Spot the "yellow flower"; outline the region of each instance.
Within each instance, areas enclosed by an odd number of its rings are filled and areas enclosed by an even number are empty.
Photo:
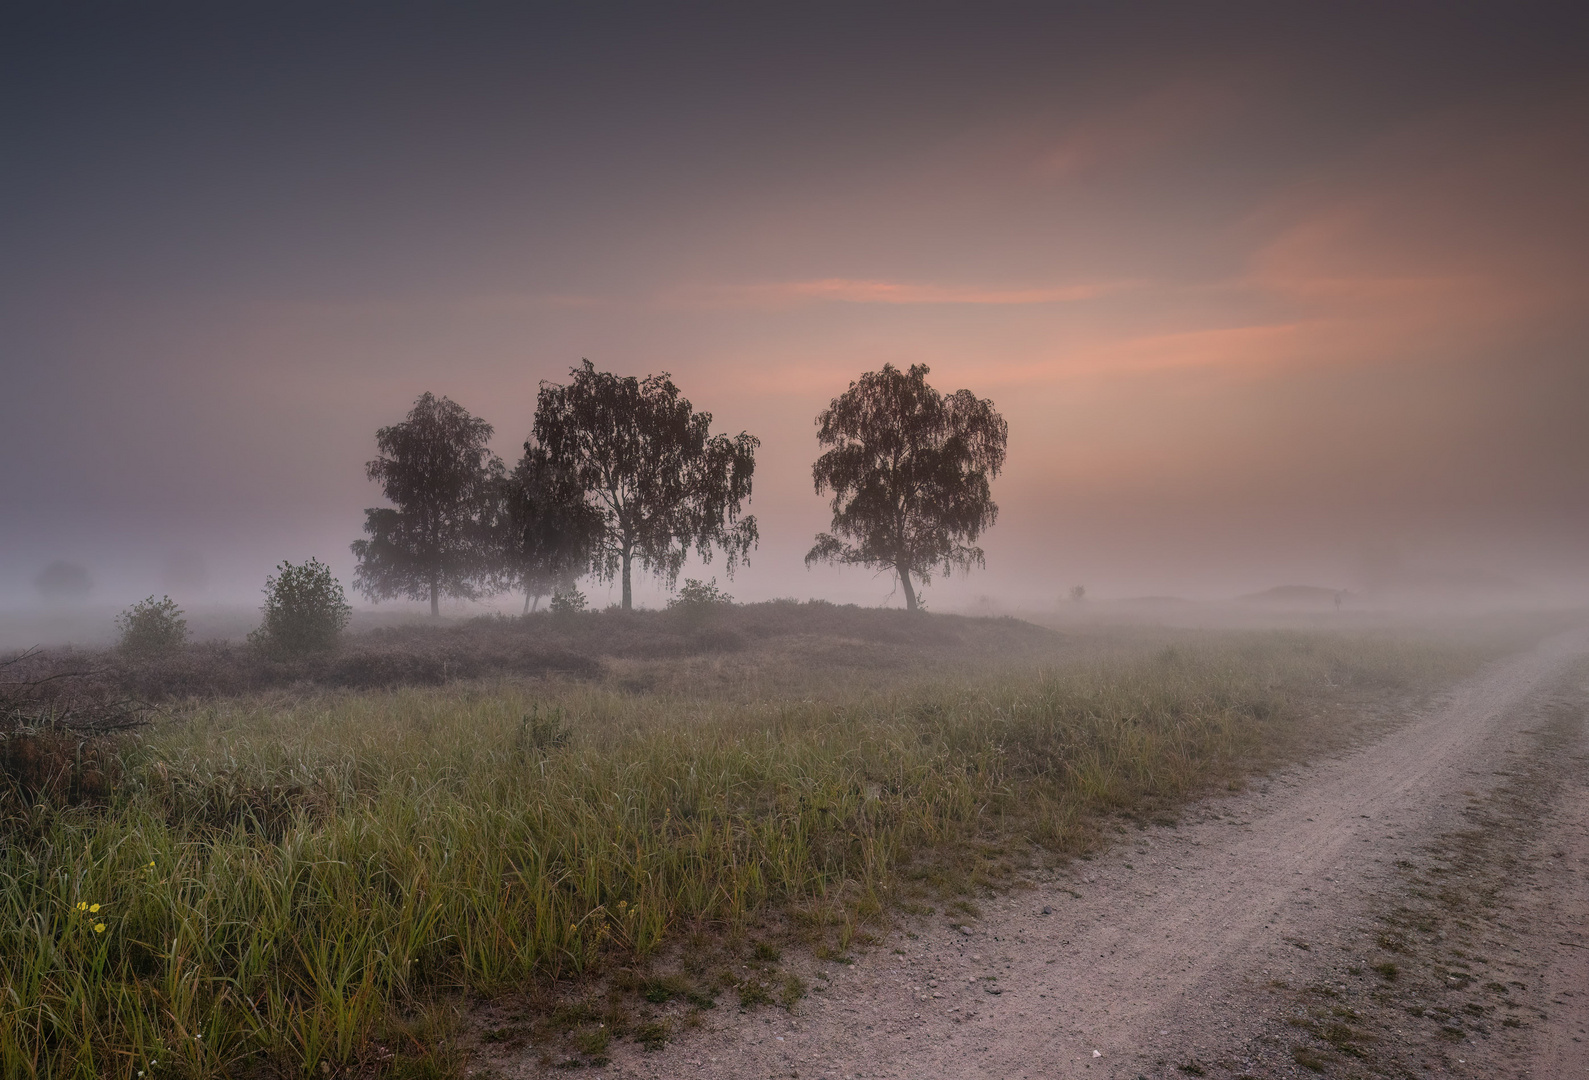
[[[103,933],[107,926],[103,923],[97,923],[94,927],[94,931],[96,934]]]
[[[77,911],[87,911],[87,902],[79,902],[76,906]]]
[[[92,913],[96,913],[100,910],[101,904],[95,903],[88,908],[88,911]]]

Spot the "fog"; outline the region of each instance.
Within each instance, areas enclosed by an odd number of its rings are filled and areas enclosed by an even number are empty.
[[[529,431],[539,381],[562,379],[583,356],[622,375],[666,371],[718,430],[761,437],[753,498],[762,544],[733,581],[692,563],[743,601],[787,596],[901,605],[889,576],[802,563],[830,514],[811,484],[815,414],[865,370],[924,361],[936,387],[992,398],[1011,428],[985,569],[930,585],[928,607],[1059,619],[1268,619],[1589,602],[1589,28],[1582,13],[1518,6],[1473,13],[1442,6],[1138,8],[1129,13],[1058,7],[664,13],[654,8],[554,16],[514,6],[446,10],[273,5],[183,12],[7,10],[0,26],[0,646],[108,639],[116,610],[151,593],[176,597],[199,635],[243,634],[273,565],[317,556],[351,585],[351,543],[380,493],[363,475],[378,427],[396,422],[424,390],[449,396],[496,426],[495,450],[512,463]],[[357,602],[360,626],[419,613],[421,606]],[[593,604],[615,601],[617,586],[586,579]],[[642,578],[636,602],[660,606],[667,592]],[[507,596],[446,613],[518,609]],[[84,572],[63,585],[45,572],[59,563]]]

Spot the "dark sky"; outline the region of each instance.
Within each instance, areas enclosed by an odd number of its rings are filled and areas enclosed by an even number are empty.
[[[350,578],[349,544],[378,493],[362,476],[376,427],[397,420],[422,390],[449,395],[497,426],[499,452],[515,457],[529,427],[536,385],[585,358],[624,374],[666,370],[720,428],[763,437],[755,501],[764,543],[732,591],[883,602],[892,586],[861,571],[805,571],[800,558],[827,518],[809,483],[814,414],[857,375],[886,361],[931,363],[935,385],[990,396],[1010,420],[1012,445],[986,572],[929,594],[946,607],[983,593],[1025,603],[1088,581],[1094,592],[1208,595],[1299,580],[1350,587],[1387,550],[1430,570],[1503,573],[1551,590],[1583,585],[1589,569],[1589,22],[1569,5],[1354,4],[707,7],[339,4],[49,5],[7,4],[0,29],[0,607],[33,604],[32,577],[55,557],[90,566],[106,604],[178,587],[195,600],[251,599],[274,562],[317,555]]]

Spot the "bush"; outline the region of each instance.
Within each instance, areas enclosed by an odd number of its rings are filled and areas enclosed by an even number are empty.
[[[329,567],[312,558],[299,567],[285,561],[277,568],[277,574],[267,578],[264,591],[267,600],[262,608],[263,624],[248,637],[250,641],[274,654],[297,655],[328,651],[333,648],[352,615],[342,587],[331,573]]]
[[[560,590],[554,593],[550,603],[550,611],[555,615],[567,615],[582,612],[587,609],[587,597],[577,589],[571,588],[566,591]]]
[[[151,596],[122,612],[115,620],[120,634],[120,647],[123,652],[136,656],[157,656],[178,650],[186,643],[188,632],[183,612],[168,595],[158,600]]]
[[[669,603],[669,609],[688,608],[706,608],[733,604],[733,597],[718,588],[714,577],[708,584],[696,579],[687,579],[677,594]]]

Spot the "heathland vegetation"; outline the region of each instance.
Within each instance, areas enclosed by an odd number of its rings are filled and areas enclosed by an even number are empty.
[[[530,993],[534,1045],[556,1062],[600,1062],[614,1037],[655,1045],[709,1007],[794,1005],[800,986],[775,974],[779,947],[842,954],[904,906],[919,910],[1000,882],[1016,869],[1089,850],[1111,816],[1172,814],[1175,801],[1352,733],[1343,696],[1419,691],[1471,663],[1475,648],[1441,641],[1311,634],[1137,634],[1078,641],[1023,623],[791,603],[736,606],[706,595],[667,611],[552,614],[403,630],[348,644],[390,664],[380,689],[340,689],[315,655],[261,658],[260,651],[75,657],[84,671],[74,679],[59,656],[12,665],[0,861],[0,1072],[18,1076],[446,1075],[460,1063],[447,1049],[456,1011],[481,996]],[[45,739],[49,716],[89,715],[73,700],[108,702],[161,691],[166,701],[149,727],[84,743]],[[272,689],[204,686],[191,667],[264,664],[292,673]],[[555,646],[581,663],[528,676],[512,663],[447,671],[447,657],[536,655]]]

